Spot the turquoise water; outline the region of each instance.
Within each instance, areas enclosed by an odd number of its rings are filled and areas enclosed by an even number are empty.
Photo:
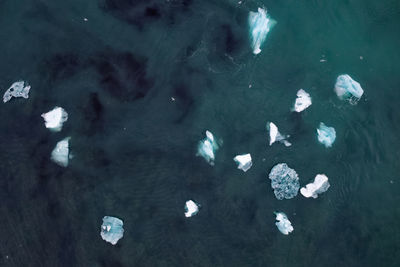
[[[1,226],[0,263],[5,266],[349,266],[398,266],[400,262],[399,164],[400,148],[399,85],[400,1],[338,1],[216,1],[180,0],[158,1],[101,0],[95,1],[9,1],[0,1],[0,88],[5,91],[15,80],[25,79],[32,87],[29,100],[15,99],[0,106],[0,171]],[[275,198],[268,177],[269,170],[279,162],[285,162],[297,171],[302,187],[320,173],[326,173],[332,186],[316,199],[307,199],[299,195],[293,199],[280,201]],[[254,56],[249,45],[247,22],[248,11],[266,7],[271,17],[277,21],[259,55]],[[364,95],[356,106],[337,99],[333,89],[336,77],[344,73],[351,75],[364,88]],[[104,215],[115,216],[124,220],[124,236],[115,247],[101,240],[100,227]],[[204,138],[206,129],[223,141],[213,167],[195,155],[198,141]],[[60,133],[51,133],[44,126],[40,115],[57,105],[65,107],[70,117]],[[71,136],[71,149],[74,157],[66,169],[54,165],[49,158],[55,143],[67,136]],[[269,147],[265,128],[267,121],[273,121],[283,133],[291,135],[292,147],[275,144]],[[329,150],[317,142],[316,129],[321,121],[336,129],[336,141]],[[289,111],[300,87],[312,95],[313,104],[300,115]],[[274,211],[286,212],[295,231],[286,237],[276,229]],[[245,173],[237,169],[232,157],[251,152],[254,166]],[[192,218],[184,218],[184,202],[191,198],[202,205],[200,212]]]

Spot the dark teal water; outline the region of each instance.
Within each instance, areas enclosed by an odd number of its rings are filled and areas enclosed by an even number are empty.
[[[398,266],[400,262],[400,167],[399,48],[400,2],[387,0],[287,1],[225,1],[175,0],[163,1],[95,0],[91,1],[3,0],[0,4],[0,87],[3,93],[17,79],[27,80],[32,86],[29,100],[17,99],[0,106],[0,213],[0,261],[2,266]],[[280,201],[275,198],[268,179],[269,170],[278,162],[285,162],[299,173],[301,186],[310,182],[317,173],[324,173],[330,178],[331,188],[317,199],[306,199],[300,195],[293,199]],[[278,23],[270,33],[259,56],[252,55],[248,41],[247,14],[264,5]],[[339,100],[333,91],[336,76],[345,72],[360,82],[365,92],[360,102],[354,106]],[[195,154],[197,143],[208,129],[224,141],[213,168]],[[115,247],[104,242],[99,235],[103,215],[116,216],[124,220],[125,235]],[[51,133],[44,126],[40,115],[57,105],[63,107],[69,112],[69,119],[60,133]],[[71,147],[74,157],[66,169],[59,167],[48,159],[55,144],[66,136],[71,136]],[[267,146],[266,121],[274,121],[282,132],[290,134],[293,145],[289,148],[279,145]],[[320,121],[336,128],[337,140],[329,150],[317,143],[315,130]],[[299,88],[304,88],[313,97],[313,105],[301,115],[289,112]],[[284,211],[296,230],[285,237],[276,229],[273,211]],[[253,167],[246,173],[237,170],[232,158],[241,153],[252,153]],[[187,219],[183,216],[183,206],[187,199],[194,199],[203,206],[197,216]]]

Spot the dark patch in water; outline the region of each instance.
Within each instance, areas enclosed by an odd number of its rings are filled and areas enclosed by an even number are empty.
[[[81,62],[78,55],[74,54],[70,54],[64,53],[66,54],[57,54],[55,55],[45,62],[46,66],[46,68],[50,74],[50,78],[52,81],[60,79],[63,80],[69,78],[75,74],[76,74],[79,69]]]
[[[99,98],[98,93],[93,92],[89,94],[89,98],[87,101],[87,103],[83,109],[83,111],[85,122],[84,124],[85,126],[84,132],[88,134],[89,136],[95,134],[95,133],[103,130],[103,118],[104,108]]]

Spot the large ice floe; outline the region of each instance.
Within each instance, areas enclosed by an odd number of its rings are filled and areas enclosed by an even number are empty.
[[[245,154],[241,155],[236,155],[238,156],[234,157],[234,161],[238,164],[238,169],[240,169],[244,171],[245,172],[251,168],[252,164],[252,159],[250,154]]]
[[[278,229],[282,234],[287,235],[293,231],[294,229],[287,217],[285,213],[281,212],[275,212],[277,222],[275,223]]]
[[[278,141],[282,143],[286,146],[291,146],[291,144],[289,141],[285,140],[291,136],[287,135],[283,135],[278,131],[278,127],[273,123],[272,122],[268,122],[266,127],[268,132],[269,132],[269,145],[271,146],[274,142]]]
[[[290,199],[296,196],[300,187],[299,178],[295,170],[288,167],[287,163],[279,163],[272,168],[269,174],[269,179],[271,179],[271,186],[277,199],[279,200],[286,199]]]
[[[266,9],[258,8],[258,12],[254,12],[250,11],[248,19],[250,35],[251,46],[254,54],[259,54],[261,51],[261,47],[265,40],[268,33],[271,29],[277,22],[271,18],[267,13]]]
[[[206,138],[199,142],[198,148],[197,155],[202,156],[210,165],[214,165],[215,155],[215,154],[219,147],[213,135],[210,131],[206,131]]]
[[[58,142],[53,150],[51,154],[51,157],[52,161],[59,165],[63,167],[67,167],[71,156],[69,152],[69,143],[70,137],[66,137],[66,138]]]
[[[48,112],[41,115],[45,121],[45,127],[51,130],[52,131],[57,132],[61,131],[64,122],[66,122],[68,118],[68,114],[63,108],[59,107],[55,107],[55,108]]]
[[[313,198],[317,198],[319,193],[320,194],[326,192],[330,186],[330,185],[328,181],[328,177],[324,174],[317,174],[315,178],[313,183],[310,183],[300,189],[300,192],[304,197],[308,198],[312,197]]]
[[[318,141],[326,147],[331,147],[334,142],[336,138],[336,132],[334,128],[326,126],[323,122],[321,122],[318,129],[317,128],[317,133]]]
[[[197,214],[199,210],[199,206],[201,206],[192,200],[187,200],[185,204],[185,217],[191,217]]]
[[[29,92],[31,88],[31,86],[27,83],[23,81],[16,81],[18,82],[14,82],[8,89],[3,96],[3,102],[5,103],[9,101],[13,97],[21,97],[27,99],[29,96]]]
[[[300,89],[297,93],[297,97],[295,101],[294,108],[293,106],[292,111],[299,112],[303,111],[304,110],[309,107],[312,103],[310,95],[305,91],[302,89]]]
[[[348,100],[353,104],[357,103],[359,99],[360,99],[364,92],[359,83],[354,80],[347,74],[343,74],[338,76],[336,82],[335,87],[334,89],[338,97],[343,100]]]
[[[121,219],[114,217],[110,216],[106,216],[104,217],[103,218],[103,222],[101,226],[101,230],[100,234],[103,240],[112,244],[113,245],[115,245],[123,236],[124,231],[123,226],[123,222]]]

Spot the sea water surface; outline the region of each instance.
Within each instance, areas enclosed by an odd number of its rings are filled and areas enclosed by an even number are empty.
[[[81,0],[55,1],[1,0],[0,5],[0,86],[2,94],[13,82],[23,79],[32,86],[29,99],[15,99],[0,106],[0,266],[330,266],[400,266],[400,260],[400,140],[400,52],[400,2],[396,0],[231,1],[227,0]],[[298,172],[301,187],[312,181],[317,173],[328,175],[331,188],[316,199],[307,199],[300,195],[290,200],[276,200],[267,175],[274,165],[283,161]],[[255,11],[263,6],[277,23],[270,32],[260,54],[253,55],[250,47],[247,20],[249,11]],[[336,77],[346,72],[362,85],[364,94],[356,106],[339,100],[333,90]],[[100,238],[101,219],[106,215],[121,218],[124,222],[124,236],[114,247]],[[198,141],[204,138],[207,129],[224,142],[217,153],[214,167],[196,155]],[[70,116],[61,132],[54,133],[45,128],[41,115],[55,106],[64,107]],[[59,167],[49,159],[56,142],[71,135],[70,145],[73,156],[67,168]],[[278,143],[269,146],[265,127],[268,120],[274,122],[282,133],[290,134],[291,148]],[[316,129],[321,121],[335,128],[337,139],[330,149],[317,142]],[[290,111],[300,87],[310,93],[314,104],[300,114]],[[287,214],[295,229],[289,236],[282,235],[276,227],[274,211],[281,211]],[[254,166],[246,173],[237,169],[232,157],[251,152]],[[190,198],[201,204],[199,213],[189,219],[184,217],[184,203]]]

